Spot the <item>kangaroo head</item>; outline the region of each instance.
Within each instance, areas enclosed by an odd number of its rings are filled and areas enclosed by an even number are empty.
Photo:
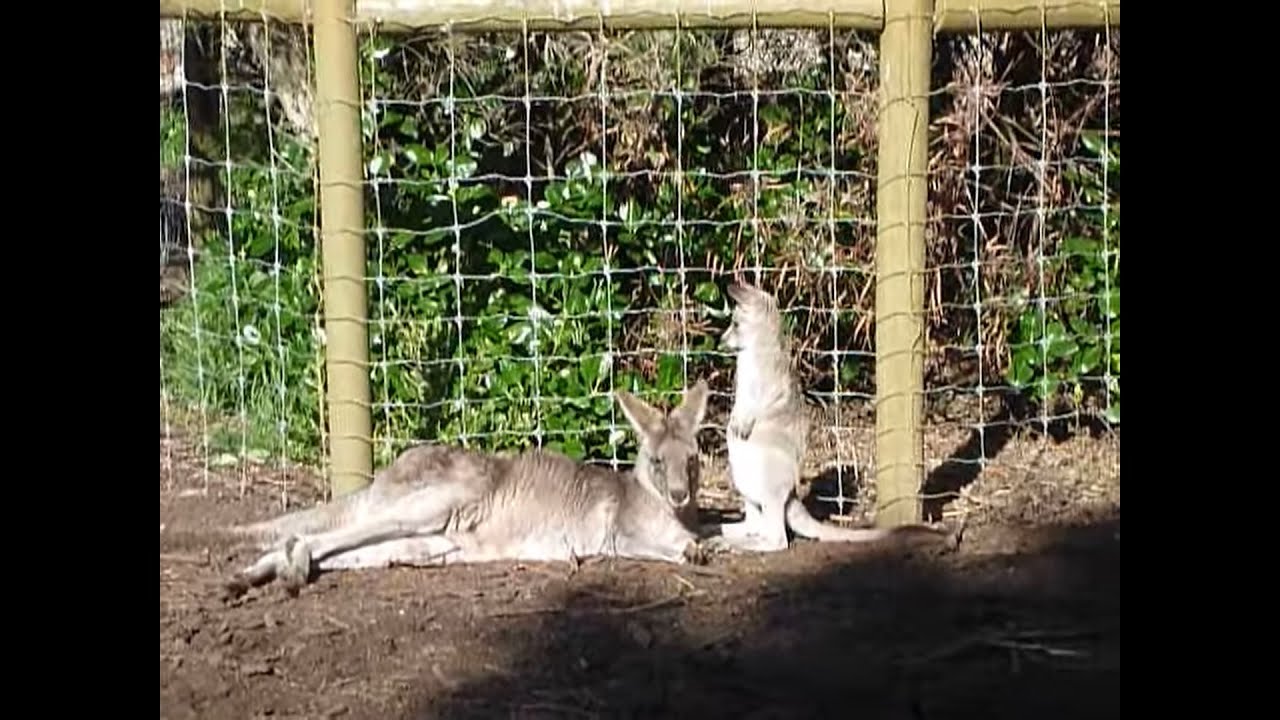
[[[728,289],[728,294],[736,303],[729,328],[721,336],[721,347],[734,352],[757,345],[762,341],[775,342],[781,329],[781,320],[776,299],[772,295],[757,287],[736,280]]]
[[[673,507],[679,509],[689,504],[696,494],[699,475],[699,465],[697,433],[706,411],[709,389],[705,380],[700,380],[686,392],[680,405],[669,413],[664,413],[624,390],[616,390],[615,396],[639,440],[639,451],[634,474],[642,487],[663,499]]]

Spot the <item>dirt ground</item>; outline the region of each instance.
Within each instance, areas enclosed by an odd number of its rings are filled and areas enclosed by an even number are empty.
[[[162,437],[160,511],[160,718],[457,718],[664,717],[926,719],[961,718],[1107,718],[1120,716],[1119,438],[1075,438],[1061,443],[1035,438],[1005,438],[997,456],[946,510],[970,514],[962,545],[952,554],[924,542],[876,548],[798,542],[786,552],[768,556],[720,557],[702,569],[623,561],[590,561],[575,569],[563,564],[501,563],[440,569],[387,569],[322,575],[295,600],[273,585],[231,602],[219,593],[219,582],[253,555],[214,540],[208,529],[280,511],[279,474],[265,469],[211,471],[207,487],[198,453],[181,439]],[[963,435],[939,429],[926,436],[935,475],[946,469],[943,459],[965,443]],[[309,502],[308,483],[294,481],[289,490],[293,502]],[[731,496],[711,488],[708,499]]]

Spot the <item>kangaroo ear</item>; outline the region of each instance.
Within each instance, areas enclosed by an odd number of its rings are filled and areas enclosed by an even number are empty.
[[[778,312],[778,305],[775,296],[757,286],[739,282],[732,285],[728,288],[728,293],[738,306],[758,314],[760,313],[769,314]]]
[[[661,431],[662,419],[663,414],[626,390],[615,390],[615,397],[629,422],[642,441],[647,440]]]
[[[709,387],[705,379],[699,379],[696,384],[685,392],[681,405],[671,413],[670,418],[691,434],[695,433],[702,422],[706,412],[709,395]]]

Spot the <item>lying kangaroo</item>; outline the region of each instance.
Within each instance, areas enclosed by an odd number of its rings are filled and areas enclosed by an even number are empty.
[[[279,577],[293,596],[307,582],[314,564],[320,571],[383,567],[393,564],[428,566],[497,560],[564,561],[596,555],[683,563],[702,560],[696,529],[684,526],[677,515],[694,500],[689,488],[699,472],[697,432],[706,410],[709,386],[701,380],[684,395],[681,405],[667,415],[623,390],[615,396],[639,440],[639,454],[634,471],[626,473],[577,462],[559,453],[532,450],[515,456],[492,454],[443,445],[423,444],[404,451],[364,489],[317,507],[231,530],[238,535],[257,538],[266,554],[231,578],[226,587],[235,595]]]
[[[730,326],[722,336],[722,346],[736,353],[735,395],[727,429],[728,459],[732,484],[744,498],[744,520],[739,523],[722,525],[719,549],[725,549],[723,543],[740,550],[771,552],[788,548],[787,526],[798,535],[825,542],[868,542],[881,540],[905,531],[919,531],[947,535],[946,531],[934,526],[915,525],[878,529],[848,529],[822,523],[810,514],[795,493],[808,443],[809,420],[803,397],[791,368],[790,344],[775,297],[757,287],[735,282],[727,291],[736,304]]]

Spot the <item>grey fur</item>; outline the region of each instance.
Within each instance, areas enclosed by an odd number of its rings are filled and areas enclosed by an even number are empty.
[[[295,512],[264,522],[232,529],[237,535],[257,539],[266,554],[228,581],[228,589],[236,594],[279,577],[292,595],[305,585],[312,571],[384,567],[393,564],[429,566],[498,560],[557,561],[600,555],[681,563],[702,560],[695,527],[680,521],[694,503],[698,466],[697,430],[705,414],[709,389],[701,380],[685,396],[680,406],[665,414],[625,391],[616,391],[616,399],[638,437],[640,449],[634,471],[624,473],[581,463],[551,451],[530,451],[517,455],[493,454],[446,445],[424,444],[410,448],[377,474],[369,487],[315,508]]]
[[[903,528],[843,528],[820,522],[810,514],[795,493],[809,438],[809,416],[792,367],[791,345],[774,296],[756,287],[736,282],[727,291],[735,303],[732,323],[722,337],[722,345],[737,353],[734,404],[729,417],[727,441],[731,482],[744,499],[744,521],[721,526],[721,548],[765,552],[782,550],[788,547],[787,527],[800,536],[826,542],[869,542],[885,539],[907,529],[946,534],[936,528],[920,525]]]

